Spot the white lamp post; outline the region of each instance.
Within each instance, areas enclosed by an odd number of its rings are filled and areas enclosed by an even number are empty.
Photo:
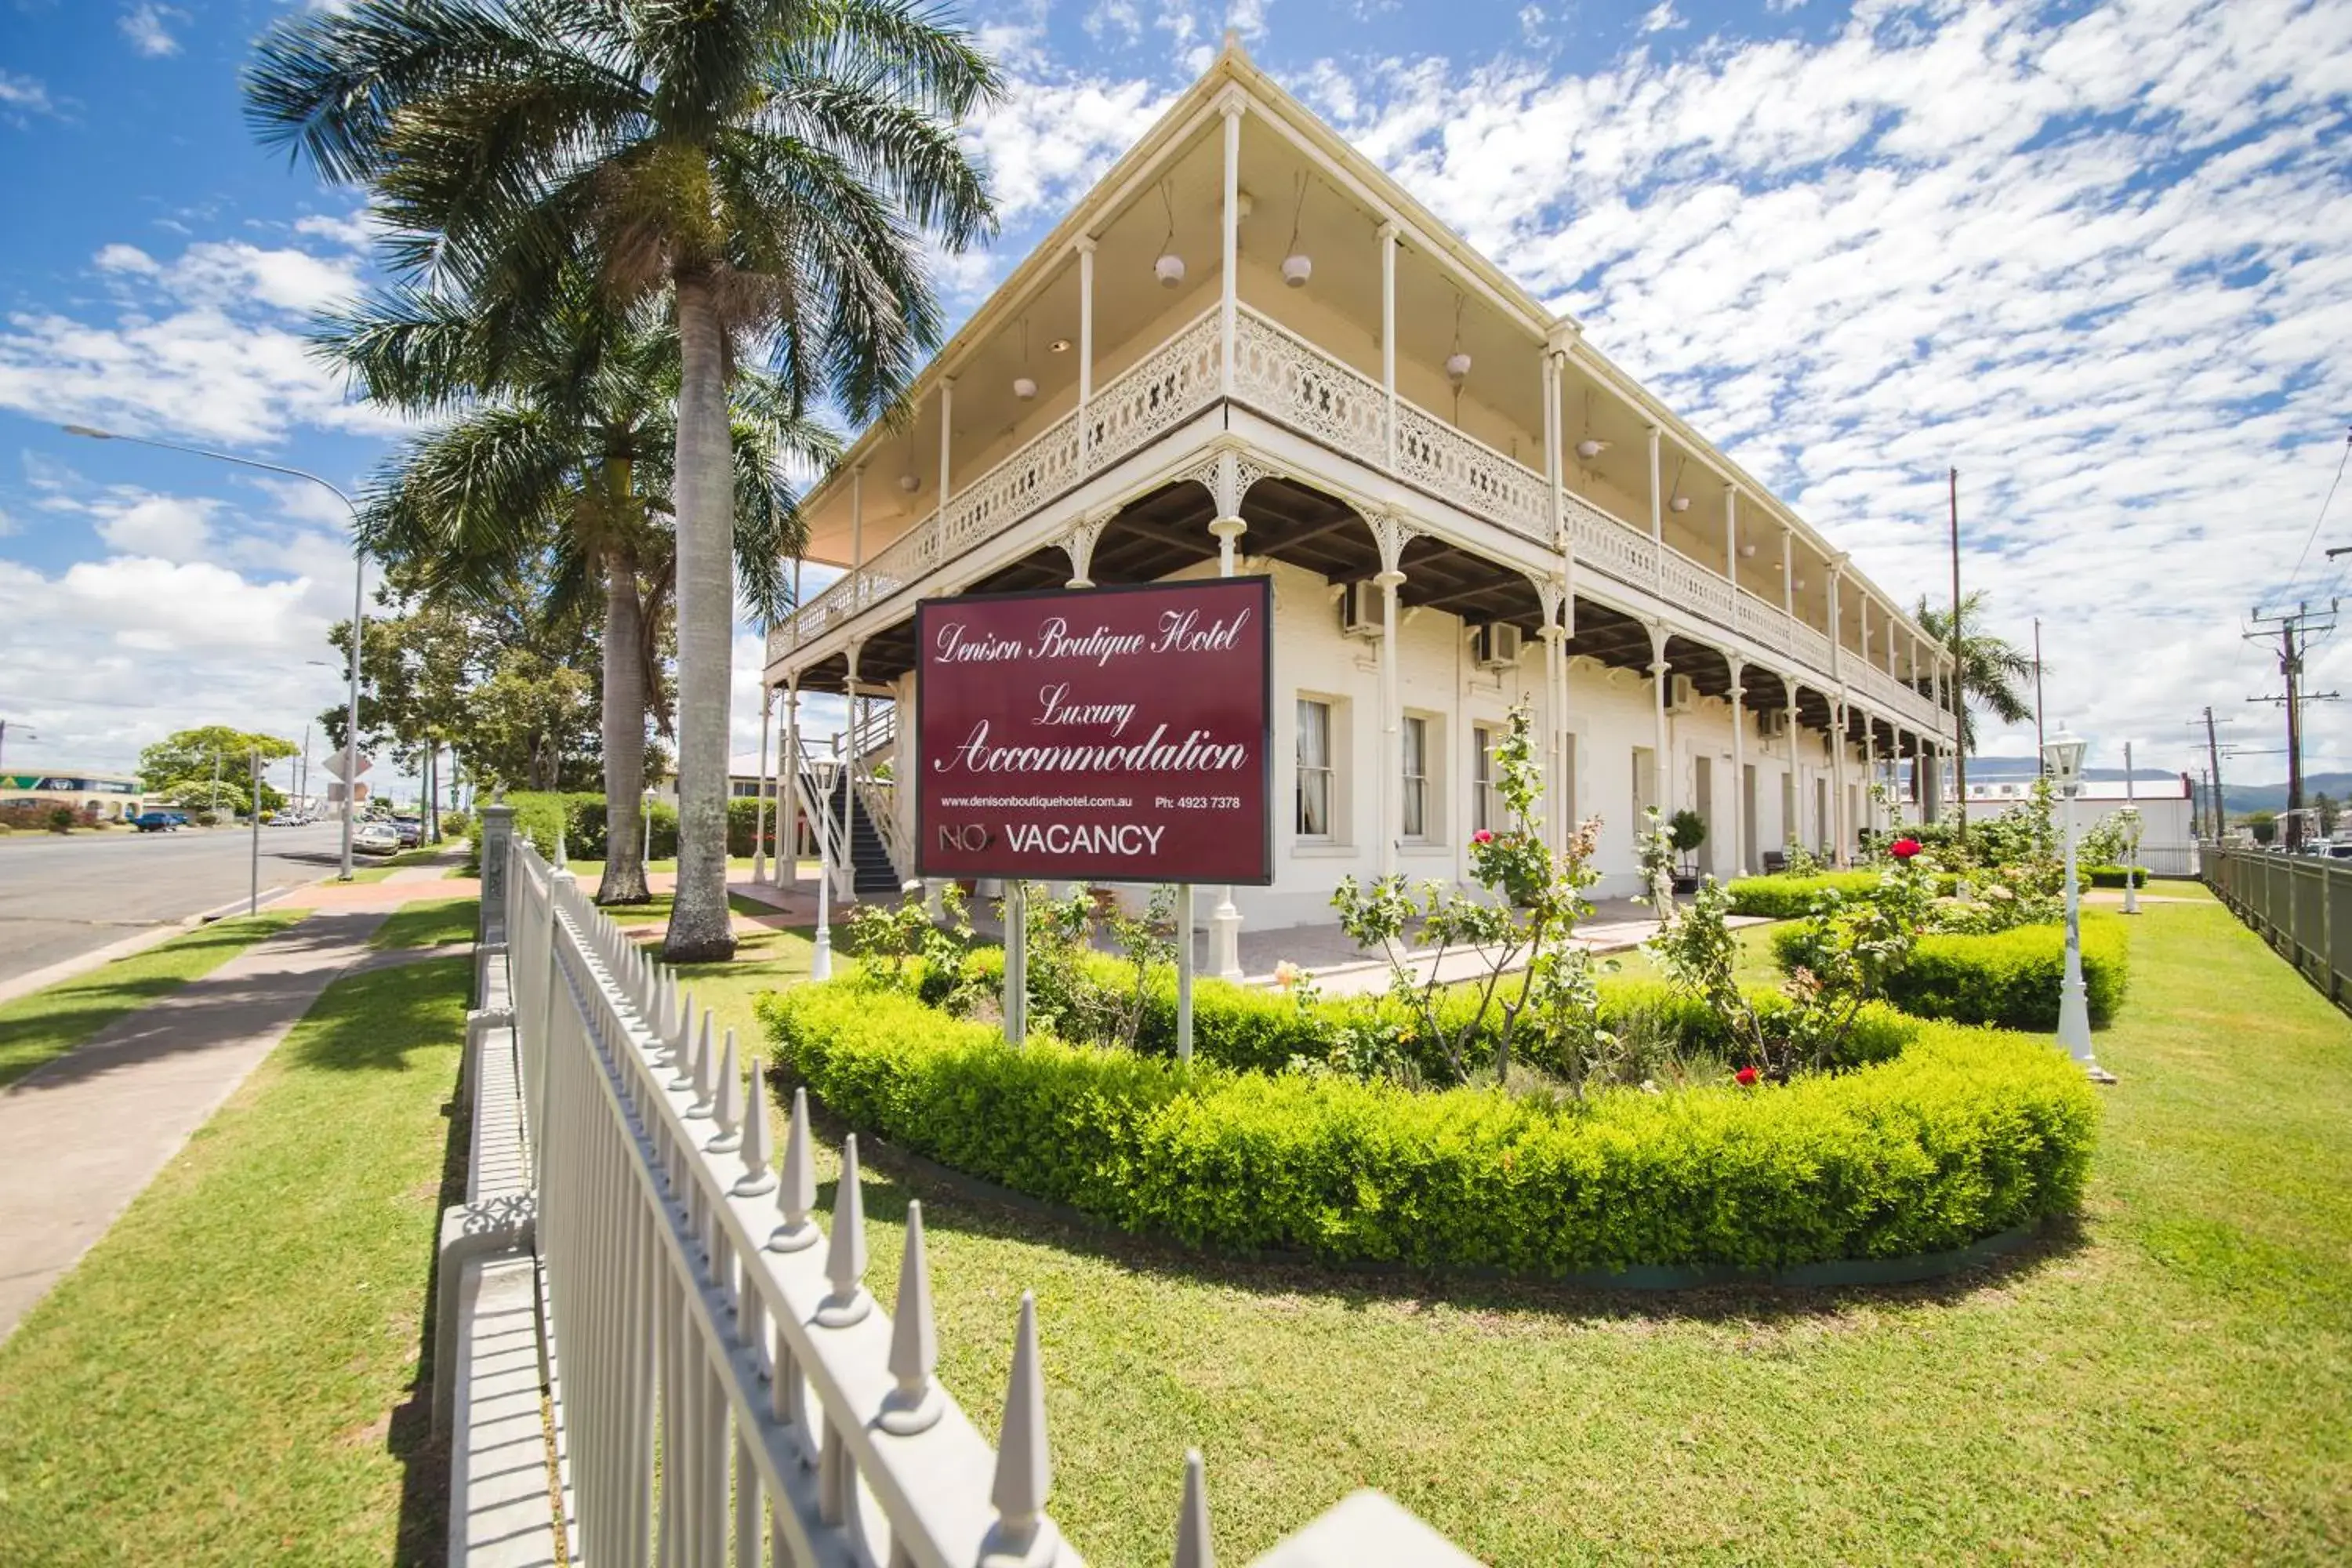
[[[2065,924],[2064,963],[2057,1039],[2094,1081],[2111,1084],[2116,1079],[2096,1063],[2091,1037],[2080,949],[2080,902],[2076,864],[2074,803],[2081,785],[2081,772],[2087,742],[2062,727],[2048,737],[2042,752],[2053,779],[2060,787],[2065,801],[2063,829]]]
[[[825,785],[825,819],[818,834],[820,860],[817,897],[817,924],[809,975],[814,982],[830,980],[832,973],[832,947],[829,926],[830,913],[830,841],[834,821],[831,806],[832,783],[842,776],[839,757],[839,736],[835,737],[835,762]]]
[[[2141,816],[2136,805],[2126,804],[2118,813],[2126,852],[2126,882],[2124,912],[2127,915],[2138,915],[2137,889],[2139,880],[2137,855],[2142,835]]]

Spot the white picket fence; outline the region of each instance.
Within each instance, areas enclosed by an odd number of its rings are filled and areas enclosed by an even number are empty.
[[[763,1065],[592,902],[564,869],[511,834],[510,812],[485,811],[484,963],[505,964],[537,1218],[545,1342],[572,1564],[974,1568],[1082,1563],[1046,1511],[1052,1479],[1034,1299],[1021,1298],[1008,1389],[994,1448],[940,1386],[920,1204],[909,1203],[895,1310],[885,1313],[863,1284],[866,1256],[855,1136],[845,1140],[830,1235],[813,1217],[817,1194],[805,1095],[795,1093],[780,1172],[773,1164]],[[1391,1501],[1359,1492],[1259,1561],[1263,1565],[1328,1561],[1429,1565],[1469,1561]],[[1192,1454],[1171,1550],[1178,1568],[1213,1563],[1201,1458]]]

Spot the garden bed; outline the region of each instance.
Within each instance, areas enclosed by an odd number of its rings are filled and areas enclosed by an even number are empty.
[[[1323,1260],[1559,1278],[1657,1268],[1763,1269],[1954,1251],[2074,1208],[2087,1169],[2095,1111],[2091,1091],[2067,1059],[2038,1040],[1922,1023],[1889,1060],[1778,1085],[1694,1087],[1657,1094],[1615,1089],[1576,1101],[1474,1087],[1431,1091],[1323,1073],[1254,1071],[1219,1064],[1208,1044],[1195,1063],[1044,1038],[1010,1049],[992,1025],[953,1017],[911,996],[852,978],[763,997],[760,1012],[783,1065],[846,1121],[950,1167],[1135,1232],[1224,1252],[1301,1252]]]

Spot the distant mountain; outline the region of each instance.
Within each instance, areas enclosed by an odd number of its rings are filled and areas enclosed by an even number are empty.
[[[2285,807],[2287,789],[2284,781],[2255,784],[2242,784],[2227,778],[2225,770],[2224,797],[2227,813],[2233,817],[2257,810],[2279,811]],[[2352,800],[2352,772],[2306,774],[2304,786],[2305,804],[2313,805],[2323,792],[2339,804]]]

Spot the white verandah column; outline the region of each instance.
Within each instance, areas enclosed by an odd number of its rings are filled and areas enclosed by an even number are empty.
[[[1212,484],[1216,515],[1209,526],[1219,545],[1219,576],[1227,578],[1237,574],[1236,545],[1248,526],[1240,514],[1244,489],[1238,457],[1229,449],[1219,456]],[[1220,978],[1235,982],[1244,977],[1237,949],[1243,919],[1234,900],[1234,888],[1229,884],[1221,886],[1208,921],[1208,970]],[[1180,926],[1188,952],[1193,937],[1189,926],[1190,898],[1185,898],[1187,921]]]
[[[1664,654],[1670,633],[1662,622],[1652,622],[1648,630],[1654,655],[1648,668],[1653,678],[1654,729],[1653,774],[1654,803],[1662,823],[1671,818],[1674,809],[1671,796],[1667,689],[1670,667]],[[1644,829],[1637,823],[1635,830],[1637,834]]]
[[[1402,706],[1398,616],[1399,590],[1407,578],[1400,568],[1401,553],[1412,531],[1392,511],[1372,521],[1381,556],[1382,569],[1373,579],[1382,593],[1382,629],[1379,669],[1382,742],[1377,797],[1380,815],[1380,869],[1383,878],[1396,873],[1398,861],[1398,841],[1401,834]]]
[[[785,689],[785,721],[780,762],[779,842],[777,862],[778,886],[796,890],[798,879],[798,826],[800,817],[799,784],[802,768],[800,734],[797,721],[798,700],[796,674],[789,678]]]
[[[1727,655],[1732,728],[1732,765],[1729,784],[1731,830],[1730,870],[1735,877],[1747,874],[1748,868],[1745,819],[1748,796],[1746,789],[1744,659],[1736,653]]]
[[[770,730],[776,689],[763,679],[757,782],[755,795],[755,825],[752,879],[755,884],[764,884],[768,879],[766,849],[770,783],[769,758]]]

